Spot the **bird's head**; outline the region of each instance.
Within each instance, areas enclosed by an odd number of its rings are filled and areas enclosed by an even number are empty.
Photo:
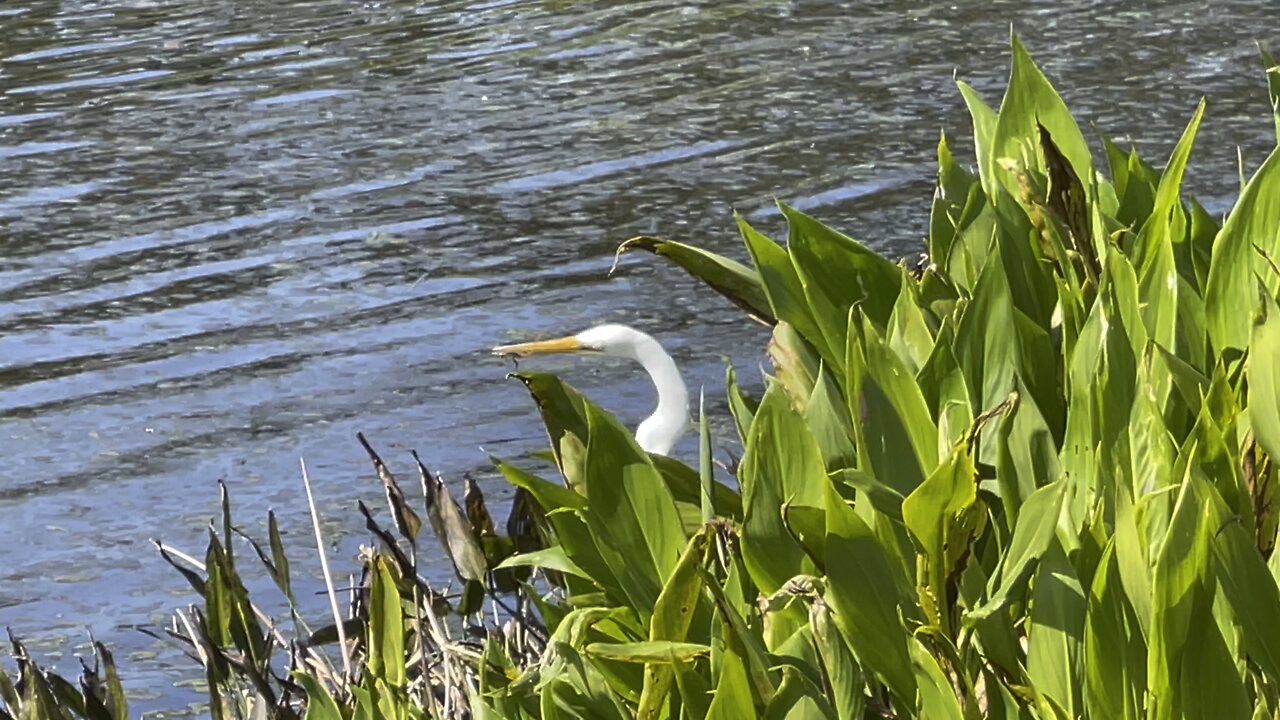
[[[512,356],[522,358],[538,354],[567,353],[596,353],[621,357],[636,358],[636,349],[639,344],[646,342],[654,342],[650,336],[623,325],[613,324],[602,324],[573,335],[554,339],[499,346],[492,349],[492,354],[500,356]]]

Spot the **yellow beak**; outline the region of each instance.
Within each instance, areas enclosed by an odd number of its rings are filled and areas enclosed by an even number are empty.
[[[513,356],[522,358],[537,354],[562,353],[573,353],[584,349],[582,343],[572,336],[562,338],[499,346],[492,349],[492,354],[500,356]]]

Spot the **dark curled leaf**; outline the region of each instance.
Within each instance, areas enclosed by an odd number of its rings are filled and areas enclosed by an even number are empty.
[[[495,528],[493,520],[486,506],[484,496],[478,485],[469,473],[464,473],[464,501],[467,518],[471,525],[477,540],[483,537],[495,535]]]
[[[389,508],[397,529],[406,540],[414,542],[421,525],[421,520],[415,512],[410,508],[404,495],[393,475],[362,433],[357,433],[357,438],[367,452],[380,480],[383,485]]]

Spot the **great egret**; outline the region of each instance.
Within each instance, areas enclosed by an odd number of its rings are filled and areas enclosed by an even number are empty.
[[[690,425],[687,388],[674,361],[654,338],[643,332],[618,324],[603,324],[568,337],[495,347],[491,350],[494,355],[524,357],[536,354],[593,352],[613,356],[629,358],[639,362],[649,375],[657,390],[658,400],[656,411],[638,425],[635,436],[640,447],[650,453],[668,455],[675,444]]]

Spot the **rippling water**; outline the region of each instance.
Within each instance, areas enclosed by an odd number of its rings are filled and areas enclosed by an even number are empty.
[[[653,331],[672,349],[691,383],[717,394],[725,354],[750,369],[762,361],[762,332],[694,283],[649,259],[630,259],[612,279],[606,276],[615,245],[635,233],[659,233],[741,256],[729,213],[734,206],[776,233],[772,197],[784,198],[890,254],[919,249],[939,128],[961,139],[969,126],[951,79],[953,70],[998,103],[1011,22],[1080,117],[1161,162],[1202,94],[1211,101],[1188,181],[1213,210],[1226,210],[1236,187],[1236,145],[1254,168],[1274,138],[1254,41],[1280,45],[1269,3],[1074,2],[1035,7],[1021,2],[571,2],[304,2],[11,0],[0,7],[0,457],[0,623],[31,639],[39,654],[69,672],[90,630],[119,649],[138,708],[182,708],[200,695],[173,685],[193,677],[189,663],[134,631],[192,598],[146,543],[151,536],[197,550],[224,478],[247,525],[277,507],[303,573],[308,536],[296,458],[306,456],[344,568],[364,536],[353,503],[381,495],[353,434],[362,429],[397,468],[413,446],[449,477],[475,471],[500,509],[507,495],[486,469],[484,450],[517,457],[542,441],[530,402],[483,349],[500,342],[620,320]],[[625,363],[544,360],[632,422],[646,414],[652,391]]]

